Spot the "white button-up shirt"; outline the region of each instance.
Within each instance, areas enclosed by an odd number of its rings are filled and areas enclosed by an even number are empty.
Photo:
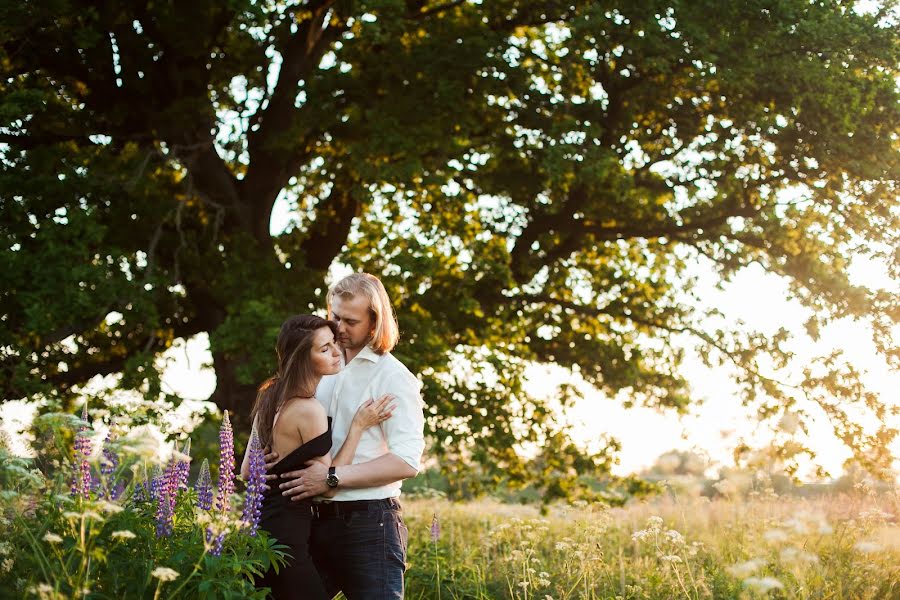
[[[394,454],[418,471],[424,449],[424,419],[421,383],[403,364],[389,353],[379,355],[367,346],[336,375],[323,377],[317,390],[317,397],[332,420],[333,436],[332,454],[335,455],[344,443],[354,416],[359,408],[366,400],[379,398],[389,393],[396,397],[393,402],[396,406],[391,417],[378,426],[369,427],[362,435],[352,462],[354,464],[367,462],[389,453]],[[379,487],[350,489],[339,489],[332,500],[339,501],[381,499],[400,496],[401,481]]]

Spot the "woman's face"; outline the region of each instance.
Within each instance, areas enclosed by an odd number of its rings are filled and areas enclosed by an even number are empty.
[[[322,327],[315,332],[311,349],[311,359],[314,372],[320,376],[336,374],[341,370],[341,352],[334,338],[332,331],[329,327]]]

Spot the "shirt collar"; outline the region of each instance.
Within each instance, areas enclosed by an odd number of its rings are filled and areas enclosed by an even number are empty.
[[[360,351],[354,359],[361,359],[366,360],[373,363],[377,363],[382,356],[377,353],[369,346],[367,345]]]

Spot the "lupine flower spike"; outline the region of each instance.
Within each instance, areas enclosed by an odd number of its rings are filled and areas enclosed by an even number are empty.
[[[234,490],[234,456],[233,433],[229,417],[228,411],[225,411],[222,425],[220,431],[220,450],[219,473],[218,485],[216,503],[216,509],[223,512],[227,512],[230,507],[230,497]]]
[[[155,465],[149,479],[149,493],[151,501],[158,501],[162,491],[164,480],[164,475],[161,469],[158,465]]]
[[[119,483],[111,480],[119,464],[119,460],[116,452],[108,446],[113,439],[112,434],[108,434],[103,447],[100,471],[104,488],[104,494],[107,499],[115,499],[118,495],[117,491],[120,487]]]
[[[156,530],[157,537],[162,537],[170,535],[174,528],[174,510],[177,491],[176,482],[176,473],[177,459],[173,457],[166,469],[165,474],[158,478],[160,482],[157,488],[157,499]]]
[[[207,527],[205,534],[205,542],[209,554],[213,556],[220,556],[222,552],[224,543],[225,534],[224,530],[216,535],[211,528]]]
[[[180,456],[176,466],[176,489],[187,489],[188,479],[190,467],[190,455],[191,441],[188,437],[181,451],[181,456]]]
[[[133,493],[133,502],[143,502],[149,500],[149,489],[150,485],[145,470],[142,475],[135,474],[136,481]]]
[[[73,496],[81,496],[87,499],[90,495],[92,480],[88,458],[91,453],[91,442],[87,433],[88,427],[88,420],[87,405],[86,402],[81,416],[84,423],[76,434],[74,444],[74,459],[75,471],[73,474],[73,482],[71,488],[71,492]]]
[[[436,512],[433,516],[433,518],[430,529],[431,540],[436,543],[439,539],[441,534],[441,530],[439,521]]]
[[[204,459],[200,471],[195,487],[197,494],[197,504],[199,508],[208,511],[212,509],[213,495],[209,463],[208,459]]]
[[[249,535],[256,536],[265,486],[265,467],[264,454],[255,430],[251,435],[249,443],[249,476],[242,519],[248,527]]]

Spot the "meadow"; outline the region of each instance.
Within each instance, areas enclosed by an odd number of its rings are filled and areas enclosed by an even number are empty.
[[[748,492],[721,480],[714,498],[686,491],[697,487],[662,484],[663,493],[628,499],[622,506],[581,502],[544,505],[484,499],[454,503],[428,487],[403,496],[404,514],[410,533],[406,597],[413,600],[504,599],[516,600],[722,598],[900,599],[900,490],[867,479],[805,497],[796,492],[778,494],[765,483]],[[164,456],[144,425],[118,437],[91,429],[86,411],[81,417],[52,413],[35,419],[36,430],[45,432],[35,458],[14,457],[0,443],[0,524],[5,535],[0,542],[0,598],[151,598],[262,599],[266,591],[255,589],[250,580],[284,559],[275,541],[257,530],[263,478],[262,448],[251,439],[251,475],[246,490],[235,489],[233,436],[227,413],[219,431],[219,458],[214,477],[209,460],[204,458],[195,477],[190,474],[191,450],[189,440]]]
[[[812,499],[756,493],[742,498],[679,497],[675,494],[648,499],[613,508],[600,505],[554,506],[543,516],[536,506],[502,504],[489,500],[455,504],[442,499],[417,499],[405,501],[406,519],[411,533],[407,597],[413,599],[575,599],[764,598],[881,599],[900,598],[900,530],[896,518],[900,504],[898,490],[879,494],[862,483],[851,493],[825,495]]]

